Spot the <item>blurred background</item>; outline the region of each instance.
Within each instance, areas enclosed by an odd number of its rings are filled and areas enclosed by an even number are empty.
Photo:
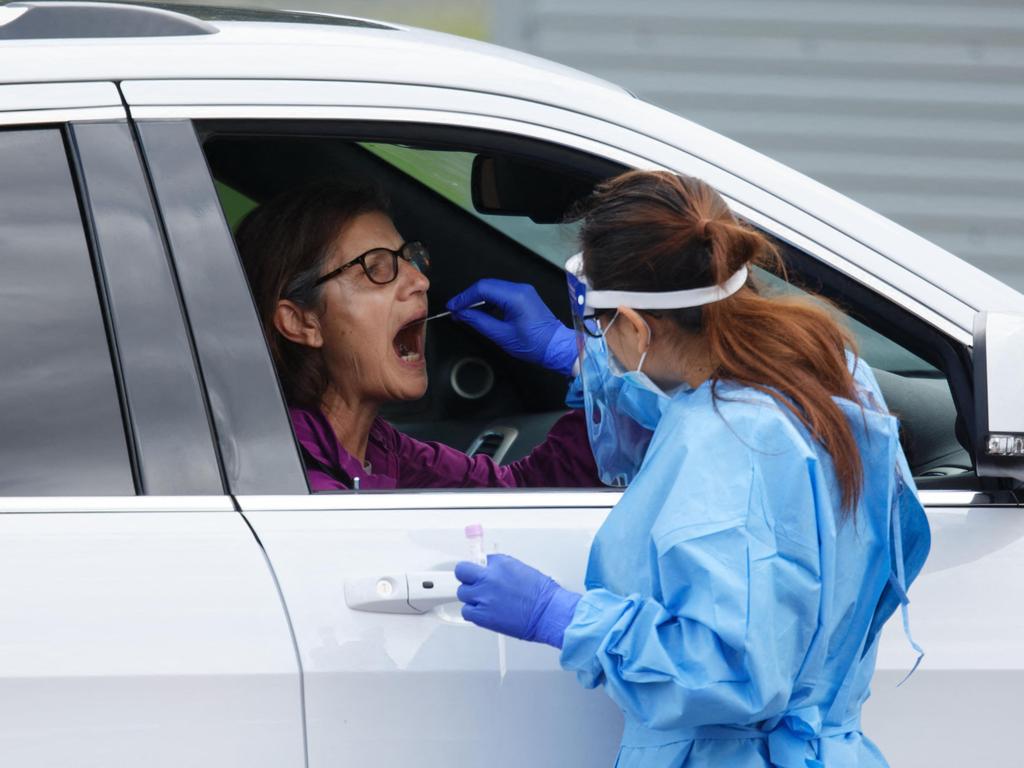
[[[573,0],[249,0],[243,5],[324,11],[374,18],[451,32],[530,52],[589,72],[626,87],[639,96],[730,137],[799,170],[882,213],[1024,291],[1024,0]]]

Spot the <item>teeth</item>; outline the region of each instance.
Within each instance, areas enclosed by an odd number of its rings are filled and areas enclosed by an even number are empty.
[[[418,353],[408,353],[402,355],[401,359],[408,362],[419,362],[422,356]]]

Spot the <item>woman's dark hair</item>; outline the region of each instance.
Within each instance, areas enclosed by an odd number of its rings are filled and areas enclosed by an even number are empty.
[[[372,212],[389,213],[389,204],[382,191],[373,185],[357,186],[328,180],[315,182],[288,190],[250,212],[236,230],[236,241],[286,399],[291,404],[304,407],[317,407],[328,385],[327,371],[320,350],[297,344],[283,337],[274,326],[273,318],[279,300],[286,299],[306,309],[322,311],[322,286],[315,285],[331,252],[331,248],[342,229],[359,215]]]
[[[680,290],[721,284],[744,265],[755,266],[786,276],[777,248],[763,234],[737,220],[719,194],[703,181],[662,171],[631,171],[601,183],[576,217],[582,219],[581,238],[584,273],[594,290],[611,289],[646,292]],[[684,329],[699,332],[707,339],[715,368],[711,376],[713,389],[724,379],[765,392],[792,412],[831,455],[840,487],[844,512],[852,512],[860,497],[863,472],[861,458],[846,416],[832,399],[834,395],[857,402],[854,382],[846,361],[846,348],[855,349],[854,339],[839,322],[836,310],[820,297],[764,296],[750,277],[745,287],[726,299],[698,308],[663,313]]]

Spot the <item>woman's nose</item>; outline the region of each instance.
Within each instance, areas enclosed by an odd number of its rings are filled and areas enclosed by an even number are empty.
[[[425,292],[429,289],[430,283],[429,278],[416,266],[412,263],[404,260],[399,260],[399,280],[402,290],[410,294],[421,292]]]

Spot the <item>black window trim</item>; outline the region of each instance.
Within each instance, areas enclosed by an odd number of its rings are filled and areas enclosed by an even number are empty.
[[[121,356],[110,310],[110,298],[104,269],[100,258],[95,223],[87,203],[82,181],[83,173],[78,152],[71,135],[69,123],[61,126],[61,134],[75,186],[75,191],[90,256],[90,261],[96,285],[101,313],[109,349],[131,470],[136,495],[141,495],[143,486],[139,461],[139,450],[133,421],[128,406]]]
[[[180,119],[133,121],[145,172],[156,200],[186,322],[193,339],[199,377],[206,395],[227,492],[234,495],[289,494],[310,493],[281,391],[255,309],[255,305],[192,121]]]
[[[65,125],[63,131],[92,258],[115,371],[138,495],[214,495],[226,493],[221,465],[212,437],[208,403],[198,376],[193,345],[173,270],[168,262],[166,242],[130,124],[124,119]],[[136,271],[146,266],[146,301],[141,303],[122,279],[111,280],[110,269],[129,257],[129,251]],[[143,338],[134,331],[155,314],[163,322],[160,333]],[[128,192],[139,205],[132,209],[113,196]],[[120,232],[120,223],[130,216],[133,225]],[[140,362],[159,357],[161,362],[149,367]],[[108,225],[103,229],[96,217],[107,217]]]

